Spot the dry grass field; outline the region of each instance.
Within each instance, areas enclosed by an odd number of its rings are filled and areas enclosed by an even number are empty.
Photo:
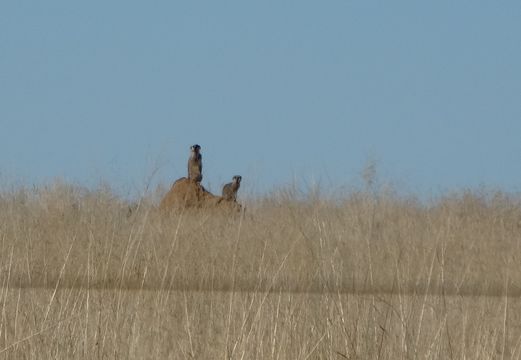
[[[157,211],[150,197],[133,207],[107,190],[92,191],[59,183],[40,188],[4,190],[0,195],[0,358],[9,359],[514,359],[521,358],[521,200],[517,196],[488,192],[464,192],[445,196],[427,204],[388,192],[350,192],[334,200],[300,194],[290,190],[247,202],[245,213],[224,215],[215,211],[184,212],[165,215]]]

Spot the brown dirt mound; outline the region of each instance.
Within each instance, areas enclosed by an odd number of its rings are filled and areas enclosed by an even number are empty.
[[[175,181],[168,193],[162,198],[159,209],[168,211],[186,208],[207,208],[232,209],[240,210],[241,208],[240,204],[226,200],[220,196],[214,195],[205,189],[201,184],[184,177]]]

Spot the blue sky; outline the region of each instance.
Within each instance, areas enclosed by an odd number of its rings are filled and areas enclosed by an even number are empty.
[[[249,191],[262,192],[297,181],[342,187],[358,183],[364,164],[375,159],[381,179],[418,193],[485,185],[511,191],[521,191],[521,1],[494,1],[244,1],[19,1],[0,2],[0,181],[39,184],[59,178],[89,186],[102,180],[123,191],[139,190],[157,168],[152,182],[166,184],[185,174],[189,146],[195,143],[202,145],[204,184],[216,191],[235,174],[243,174],[243,184]]]

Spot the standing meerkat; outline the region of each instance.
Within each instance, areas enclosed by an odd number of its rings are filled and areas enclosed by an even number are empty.
[[[222,197],[226,200],[232,201],[236,201],[238,189],[239,189],[241,180],[242,180],[242,177],[238,175],[232,177],[232,182],[225,185],[224,186],[222,190]]]
[[[198,144],[194,144],[196,145],[191,146],[191,154],[188,161],[188,177],[189,179],[199,183],[202,179],[202,157],[200,153],[201,148]]]

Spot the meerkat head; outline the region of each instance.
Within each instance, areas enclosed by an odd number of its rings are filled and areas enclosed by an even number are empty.
[[[192,150],[190,151],[197,153],[199,152],[201,148],[200,145],[196,144],[192,145],[190,149]]]
[[[240,183],[242,179],[242,177],[238,175],[235,176],[234,175],[232,179],[234,183],[240,184]]]

